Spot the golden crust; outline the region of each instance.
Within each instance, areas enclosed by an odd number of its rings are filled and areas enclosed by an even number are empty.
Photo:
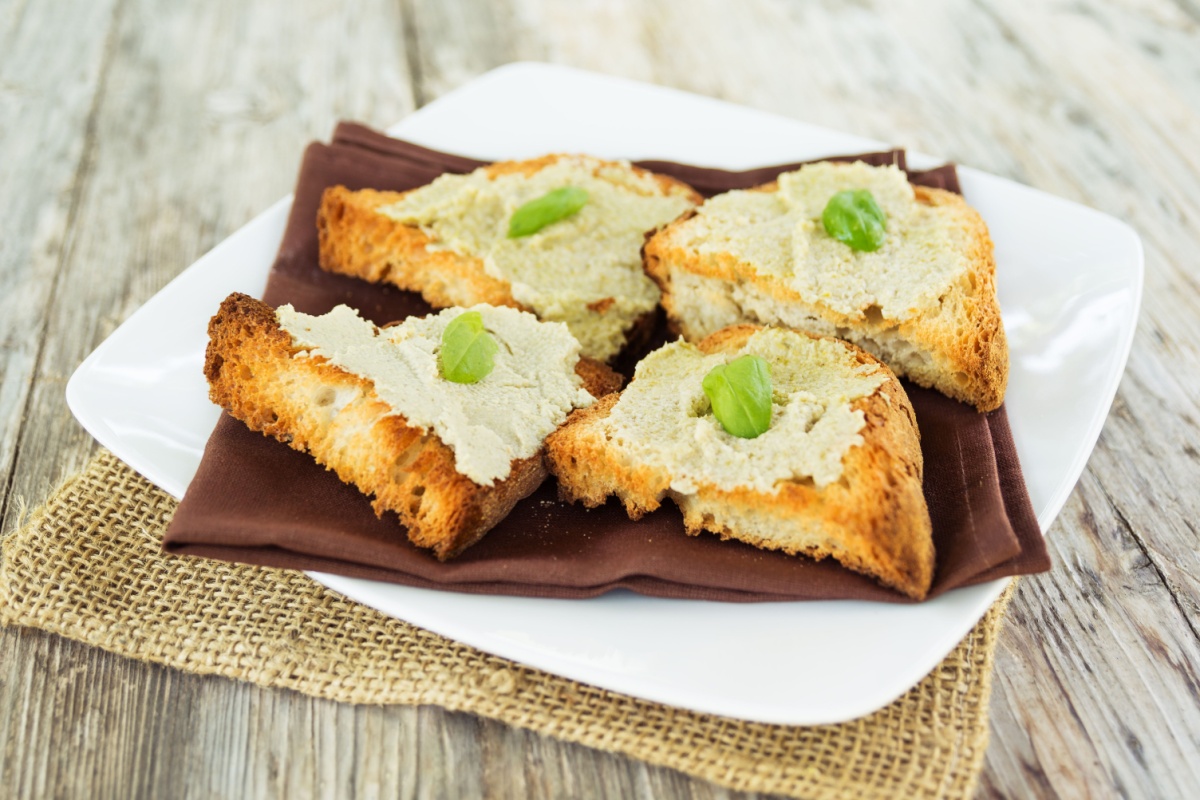
[[[487,273],[482,259],[444,250],[428,249],[435,241],[417,226],[403,224],[379,212],[381,208],[399,202],[406,193],[367,189],[352,191],[342,186],[325,189],[318,212],[319,267],[326,271],[358,278],[375,283],[390,283],[404,290],[419,292],[428,303],[436,308],[474,305],[478,303],[509,306],[532,312],[513,297],[510,284]],[[559,153],[529,160],[498,162],[485,168],[490,176],[516,173],[533,174],[565,157]],[[653,178],[664,195],[683,195],[696,204],[704,200],[695,190],[680,181],[636,167],[631,167],[636,174]],[[637,319],[626,335],[628,343],[638,341],[655,322],[655,312],[649,312]],[[601,166],[616,162],[600,162]]]
[[[468,307],[479,303],[523,308],[512,296],[510,284],[486,274],[482,259],[464,256],[449,250],[431,250],[426,247],[434,241],[418,227],[402,224],[381,213],[379,209],[399,201],[406,193],[369,190],[352,191],[342,186],[325,189],[318,213],[319,263],[323,270],[378,283],[390,283],[404,290],[419,292],[428,303],[436,308],[459,306]]]
[[[309,454],[345,482],[374,497],[373,506],[378,516],[387,510],[396,511],[414,545],[431,549],[440,560],[450,559],[481,538],[522,499],[534,491],[547,476],[541,453],[513,462],[510,476],[490,487],[479,486],[455,470],[454,452],[433,433],[410,425],[375,395],[373,383],[318,358],[295,358],[290,335],[279,326],[274,309],[244,294],[230,294],[210,322],[205,368],[212,400],[251,428]],[[622,378],[594,360],[581,358],[576,368],[587,390],[597,397],[619,389]]]
[[[957,194],[935,188],[913,187],[917,202],[938,207],[952,217],[965,244],[970,269],[944,295],[937,311],[902,322],[884,317],[876,307],[857,317],[849,317],[804,296],[770,276],[758,274],[752,266],[727,253],[702,254],[676,243],[675,234],[692,213],[678,219],[649,238],[643,252],[645,269],[663,293],[662,303],[673,330],[691,340],[688,320],[682,318],[672,288],[672,277],[675,269],[736,284],[750,285],[777,303],[792,306],[838,330],[842,338],[854,338],[855,332],[867,336],[896,336],[931,355],[932,365],[927,371],[900,373],[921,385],[932,388],[984,411],[994,410],[1003,402],[1009,370],[1008,348],[995,290],[995,268],[992,240],[980,215]],[[767,184],[755,190],[776,191],[775,184]],[[774,319],[756,319],[748,321],[775,323]],[[900,372],[900,364],[890,364]]]
[[[621,395],[611,394],[587,409],[576,410],[564,425],[546,440],[546,457],[551,471],[557,478],[561,498],[595,508],[616,494],[633,520],[659,507],[664,497],[670,497],[682,508],[687,532],[694,535],[706,530],[765,549],[778,549],[819,559],[830,556],[848,568],[872,576],[916,600],[926,597],[934,572],[932,526],[922,490],[923,464],[914,411],[900,384],[888,370],[889,378],[873,395],[855,401],[852,407],[864,413],[863,443],[850,449],[844,457],[842,479],[819,489],[810,481],[785,481],[774,495],[746,489],[728,491],[702,484],[693,496],[670,490],[671,475],[652,465],[625,462],[612,448],[598,423],[608,416]],[[720,330],[697,344],[707,353],[738,350],[760,326],[738,325]],[[769,539],[717,522],[716,518],[754,518],[778,531],[799,530],[799,535]],[[861,363],[881,363],[867,352],[841,341]]]

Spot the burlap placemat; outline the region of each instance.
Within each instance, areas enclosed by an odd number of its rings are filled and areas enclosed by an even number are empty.
[[[67,481],[24,525],[3,539],[0,567],[0,623],[40,628],[129,657],[204,674],[216,674],[339,701],[378,704],[434,704],[675,769],[735,789],[813,798],[958,798],[972,795],[985,752],[994,648],[1008,592],[939,666],[904,696],[872,715],[845,724],[801,727],[758,724],[681,710],[597,689],[483,653],[346,600],[300,573],[160,554],[161,537],[177,503],[104,450],[80,474]]]

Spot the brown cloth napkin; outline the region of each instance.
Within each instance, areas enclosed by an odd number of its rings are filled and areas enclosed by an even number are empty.
[[[453,561],[443,564],[410,544],[393,514],[376,519],[366,498],[302,453],[252,431],[225,414],[210,437],[201,465],[163,540],[166,551],[279,567],[321,571],[423,587],[478,593],[568,598],[590,597],[621,588],[652,596],[729,601],[856,599],[905,602],[907,598],[829,560],[819,562],[762,550],[709,535],[685,536],[679,511],[671,504],[635,523],[615,501],[592,511],[557,501],[553,479],[524,501],[484,539]],[[925,491],[933,522],[938,567],[930,595],[1000,577],[1048,570],[1049,559],[1026,491],[1004,409],[984,415],[939,394],[905,384],[918,416],[925,462]],[[310,144],[303,160],[290,219],[263,298],[271,306],[290,302],[300,311],[319,315],[344,302],[379,324],[430,311],[418,295],[320,271],[317,264],[316,214],[322,191],[329,186],[406,190],[429,182],[444,172],[467,172],[483,163],[430,150],[345,122],[337,127],[331,145]],[[642,166],[682,179],[707,195],[766,182],[795,164],[734,173],[662,162],[642,162]],[[909,172],[911,181],[959,191],[953,165],[926,172]],[[850,157],[905,168],[903,150]]]

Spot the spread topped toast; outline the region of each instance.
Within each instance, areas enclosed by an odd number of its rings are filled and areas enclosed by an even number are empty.
[[[1008,375],[1008,349],[996,296],[993,245],[982,217],[958,195],[940,189],[912,186],[898,168],[819,162],[782,175],[773,183],[745,191],[732,191],[711,198],[693,212],[652,235],[645,247],[645,268],[663,292],[662,302],[672,326],[689,341],[697,341],[725,326],[741,322],[776,324],[848,340],[875,354],[900,375],[988,412],[1002,403]],[[823,226],[823,210],[835,193],[867,189],[886,215],[886,236],[877,251],[858,251],[831,236]]]
[[[660,297],[658,287],[643,273],[641,251],[646,234],[680,216],[703,200],[694,190],[679,181],[620,162],[579,155],[550,155],[535,159],[492,164],[465,175],[445,174],[427,185],[407,192],[354,191],[338,186],[326,190],[318,213],[319,261],[321,269],[419,292],[434,307],[465,306],[484,303],[525,308],[545,320],[565,322],[581,344],[583,355],[609,362],[624,348],[650,335]],[[513,213],[529,202],[566,187],[586,192],[586,202],[576,211],[528,235],[509,236]]]
[[[516,309],[476,306],[488,330],[500,342],[493,372],[475,384],[459,384],[437,378],[436,351],[441,331],[464,309],[452,309],[380,330],[344,306],[317,318],[283,307],[278,310],[236,292],[226,299],[210,323],[205,368],[211,399],[250,427],[304,452],[373,499],[375,512],[396,511],[411,541],[445,561],[474,543],[547,478],[542,453],[543,440],[571,411],[619,388],[622,379],[603,364],[578,355],[578,345],[562,325],[541,322]]]
[[[923,599],[931,584],[934,566],[931,521],[922,490],[923,463],[913,408],[892,371],[870,354],[847,342],[785,329],[740,324],[716,332],[694,345],[677,340],[644,358],[627,388],[577,412],[547,440],[547,459],[563,499],[596,507],[615,494],[633,520],[659,507],[666,496],[680,507],[688,534],[706,530],[759,547],[820,558],[830,556],[852,570],[865,573],[913,598]],[[702,383],[709,370],[750,353],[767,361],[772,377],[770,428],[756,438],[739,438],[728,433],[714,415]]]

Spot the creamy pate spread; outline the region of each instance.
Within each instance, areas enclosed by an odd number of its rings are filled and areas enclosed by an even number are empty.
[[[544,320],[564,322],[581,343],[581,353],[605,361],[619,352],[635,319],[656,308],[661,292],[642,270],[641,250],[645,233],[678,217],[693,204],[683,193],[667,194],[652,176],[637,173],[625,162],[607,162],[584,156],[566,156],[530,175],[519,172],[491,175],[483,168],[466,175],[444,175],[380,211],[395,220],[420,227],[434,242],[429,247],[447,249],[462,255],[481,258],[487,273],[510,284],[513,297]],[[507,235],[510,216],[522,205],[566,185],[585,189],[590,199],[580,211],[529,236],[511,239]]]
[[[843,457],[850,448],[862,443],[863,412],[850,407],[855,400],[873,394],[889,377],[879,364],[860,364],[846,345],[831,339],[814,339],[787,329],[767,328],[753,334],[739,352],[707,354],[680,339],[650,354],[638,364],[634,378],[607,417],[605,435],[631,462],[653,465],[670,473],[672,490],[692,495],[702,483],[730,491],[741,488],[767,493],[777,492],[780,481],[811,479],[820,488],[840,479]],[[726,432],[714,416],[701,382],[712,368],[746,354],[760,355],[770,366],[773,392],[771,425],[766,432],[753,439],[738,438]]]
[[[321,357],[342,369],[371,381],[379,398],[414,427],[430,430],[455,453],[455,469],[477,484],[490,486],[510,475],[512,461],[533,456],[572,410],[594,403],[575,371],[580,346],[563,323],[543,323],[531,314],[511,308],[477,305],[485,327],[499,345],[492,372],[476,384],[457,384],[441,377],[438,356],[443,331],[453,319],[468,309],[450,308],[423,318],[410,318],[397,326],[379,329],[344,304],[321,316],[306,315],[285,304],[276,311],[280,325],[303,351],[294,357]]]
[[[850,317],[860,317],[872,305],[887,319],[903,321],[935,306],[952,283],[969,268],[962,232],[943,211],[917,202],[904,172],[893,166],[873,167],[862,162],[846,163],[820,162],[779,176],[777,192],[733,191],[712,198],[700,207],[696,216],[682,225],[675,241],[702,254],[730,253],[760,274],[774,276],[799,293]],[[886,215],[886,237],[881,247],[874,252],[856,251],[827,234],[820,219],[826,205],[837,192],[854,189],[868,189]]]

